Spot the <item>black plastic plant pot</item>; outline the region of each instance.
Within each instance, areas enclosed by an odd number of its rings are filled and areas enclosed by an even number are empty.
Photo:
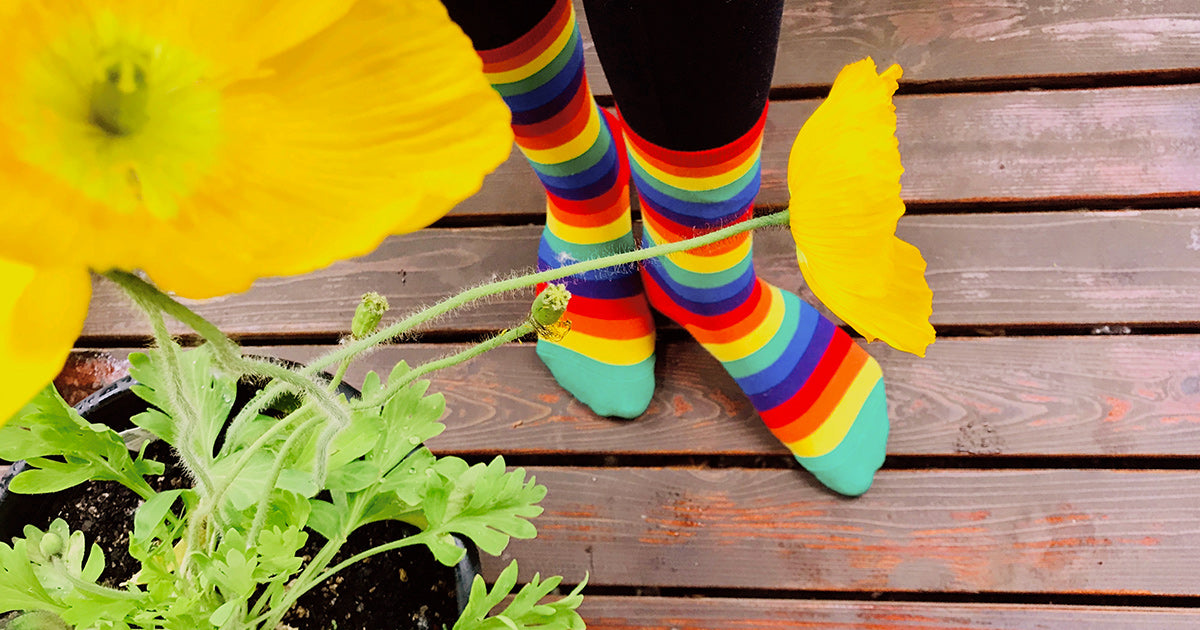
[[[334,577],[338,585],[328,588],[320,586],[302,597],[287,622],[296,628],[341,628],[449,627],[465,608],[473,580],[481,572],[477,548],[472,542],[456,536],[456,543],[468,551],[455,567],[447,567],[437,562],[426,548],[418,546],[381,554],[347,568]],[[11,480],[27,468],[26,462],[18,461],[0,479],[0,540],[6,543],[21,535],[26,524],[44,528],[56,518],[64,518],[73,530],[82,530],[90,542],[97,542],[105,552],[108,566],[102,580],[112,579],[114,586],[136,570],[135,561],[127,557],[128,533],[139,499],[135,494],[113,482],[91,482],[53,494],[19,494],[8,491]],[[129,419],[150,407],[130,389],[136,382],[128,376],[86,398],[74,408],[89,422],[105,424],[119,431],[133,427]],[[393,521],[370,524],[352,535],[342,553],[353,553],[415,532],[413,525]],[[245,405],[258,390],[253,384],[239,383],[235,411]],[[171,476],[170,451],[159,443],[160,452],[154,458],[169,464],[166,476]],[[340,391],[349,397],[358,396],[357,390],[343,384]],[[310,531],[310,541],[320,536]],[[178,478],[176,485],[187,483]]]

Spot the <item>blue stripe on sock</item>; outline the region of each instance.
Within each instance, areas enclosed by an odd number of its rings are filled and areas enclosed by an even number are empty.
[[[506,101],[512,114],[512,125],[527,125],[541,122],[550,118],[564,109],[576,95],[586,76],[582,64],[571,76],[562,93],[557,95],[545,104],[523,110],[516,109]]]
[[[713,302],[700,302],[688,299],[672,291],[665,272],[657,261],[649,260],[642,266],[653,279],[667,294],[674,303],[692,313],[703,316],[712,316],[724,314],[735,309],[745,302],[753,292],[755,283],[751,274],[750,281],[739,288],[738,292],[725,299]]]
[[[764,380],[775,380],[777,384],[766,390],[748,395],[756,409],[772,409],[793,397],[798,391],[797,383],[806,382],[825,353],[837,328],[828,319],[821,317],[806,349],[794,365],[788,360],[778,361],[765,369]]]
[[[573,83],[575,73],[571,69],[578,67],[578,72],[583,72],[583,50],[581,43],[575,46],[565,68],[547,82],[530,91],[520,94],[501,96],[512,111],[526,111],[543,106],[562,94]]]
[[[635,173],[634,177],[638,192],[644,204],[663,217],[683,226],[702,228],[728,221],[739,216],[741,212],[753,202],[761,182],[761,174],[755,170],[753,185],[746,188],[727,201],[718,203],[698,203],[679,200],[664,194],[648,185],[643,185]]]
[[[787,350],[794,336],[781,334],[776,336],[758,352],[742,359],[723,363],[726,369],[735,380],[751,377],[758,373],[763,363],[775,363]],[[781,292],[785,301],[785,310],[783,323],[780,330],[785,331],[791,330],[806,339],[811,338],[820,317],[817,312],[790,292]],[[766,387],[760,387],[755,391],[760,391]]]
[[[614,147],[610,145],[610,149],[604,156],[601,161],[588,170],[569,177],[554,177],[538,175],[545,187],[553,194],[563,199],[572,200],[587,200],[603,195],[614,187],[620,174],[619,163],[619,157]]]

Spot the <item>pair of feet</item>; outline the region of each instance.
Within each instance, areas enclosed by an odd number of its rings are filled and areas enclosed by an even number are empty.
[[[537,352],[562,386],[601,415],[633,418],[646,410],[654,391],[654,326],[650,305],[684,327],[725,366],[754,405],[769,430],[825,485],[844,495],[865,493],[884,458],[888,424],[882,374],[877,363],[834,324],[791,293],[760,280],[755,273],[749,232],[703,247],[648,260],[644,265],[604,269],[568,278],[570,332],[560,342],[541,340]],[[516,142],[547,190],[547,220],[539,250],[539,268],[546,269],[635,249],[630,217],[630,180],[637,185],[646,245],[676,242],[751,218],[761,179],[760,157],[767,104],[756,124],[732,142],[703,151],[677,151],[651,143],[596,106],[584,70],[582,41],[571,2],[557,0],[549,13],[529,32],[503,47],[479,51],[486,76],[510,108]],[[829,98],[800,133],[809,143],[793,153],[789,166],[793,233],[804,248],[800,265],[817,296],[870,339],[878,337],[921,354],[934,335],[928,321],[930,298],[919,253],[893,236],[901,212],[894,109],[891,104],[899,67],[878,75],[869,59],[843,70]],[[903,312],[889,310],[899,301],[907,305]],[[819,230],[796,229],[798,220]]]
[[[609,269],[567,278],[564,282],[573,295],[566,316],[572,323],[572,331],[559,341],[539,340],[537,353],[562,386],[600,415],[633,419],[645,411],[654,393],[654,324],[649,305],[684,327],[729,371],[757,409],[768,429],[827,487],[850,496],[865,493],[884,458],[888,424],[882,374],[877,363],[839,328],[795,295],[759,279],[754,271],[751,234],[747,233],[705,247],[648,260],[643,265]],[[601,121],[611,137],[616,161],[608,200],[618,209],[608,211],[613,220],[602,225],[604,212],[563,198],[549,185],[548,219],[539,250],[539,268],[547,269],[635,248],[628,220],[629,172],[637,186],[644,225],[643,244],[649,246],[685,239],[750,217],[758,187],[764,113],[758,124],[737,141],[711,151],[682,153],[657,147],[627,130],[621,133],[618,122],[602,112]]]

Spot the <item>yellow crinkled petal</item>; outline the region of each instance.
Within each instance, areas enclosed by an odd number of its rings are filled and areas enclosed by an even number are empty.
[[[5,422],[57,375],[82,328],[86,315],[91,289],[90,279],[86,271],[76,268],[39,269],[0,258],[0,425]]]
[[[936,335],[929,321],[932,310],[932,293],[924,277],[925,263],[918,249],[894,236],[896,225],[905,208],[900,196],[900,177],[903,171],[895,135],[896,119],[892,97],[902,70],[896,64],[877,75],[875,63],[868,58],[845,67],[839,74],[828,97],[801,129],[793,146],[788,165],[791,223],[801,269],[812,292],[834,313],[869,340],[881,339],[893,347],[922,356]]]
[[[244,0],[228,28],[219,28],[222,9],[209,4],[140,3],[129,0],[81,0],[75,11],[64,11],[67,0],[50,0],[38,10],[0,17],[1,32],[33,33],[0,45],[0,53],[13,52],[0,67],[0,226],[0,255],[34,265],[69,264],[95,269],[144,269],[163,288],[194,299],[244,290],[258,277],[302,273],[372,250],[388,235],[424,228],[479,189],[484,176],[505,160],[513,142],[508,110],[482,74],[482,63],[438,0],[360,0],[347,10],[338,3],[291,3],[280,0]],[[210,112],[195,112],[198,134],[182,123],[155,143],[137,132],[116,141],[88,127],[87,98],[69,72],[55,76],[51,42],[72,42],[59,57],[89,64],[76,29],[89,25],[89,11],[103,11],[119,33],[139,33],[171,50],[173,63],[197,63],[219,73],[226,57],[243,50],[244,41],[233,34],[259,27],[276,32],[254,34],[246,55],[255,60],[255,71],[198,83],[196,90],[214,90],[217,106]],[[182,151],[207,151],[177,175],[152,192],[177,194],[156,213],[81,194],[76,176],[54,167],[64,162],[43,150],[41,161],[28,158],[44,145],[64,156],[96,153],[95,169],[126,168],[126,162],[104,163],[105,142],[124,145],[142,142],[126,181],[137,183],[161,161]],[[38,98],[57,98],[51,110],[29,95],[27,76],[46,87]],[[63,142],[60,129],[79,135],[80,125],[97,140]],[[176,139],[195,136],[205,141],[180,149]],[[39,110],[55,117],[49,124],[37,118]]]
[[[178,219],[155,226],[147,241],[165,244],[140,264],[161,287],[192,299],[245,290],[256,277],[302,273],[372,251],[388,234],[409,232],[427,226],[479,189],[484,176],[505,160],[513,142],[507,108],[483,78],[481,62],[464,34],[452,23],[438,0],[411,0],[406,2],[360,1],[341,21],[265,64],[271,75],[233,84],[223,92],[224,145],[213,172],[181,206]]]

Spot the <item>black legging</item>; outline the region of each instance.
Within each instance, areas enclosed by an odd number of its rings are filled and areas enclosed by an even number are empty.
[[[784,0],[583,0],[594,44],[622,117],[637,134],[652,143],[673,150],[692,151],[720,147],[740,137],[756,123],[766,103],[772,76]],[[527,32],[552,8],[554,0],[443,0],[452,19],[460,25],[479,50],[501,47]]]

